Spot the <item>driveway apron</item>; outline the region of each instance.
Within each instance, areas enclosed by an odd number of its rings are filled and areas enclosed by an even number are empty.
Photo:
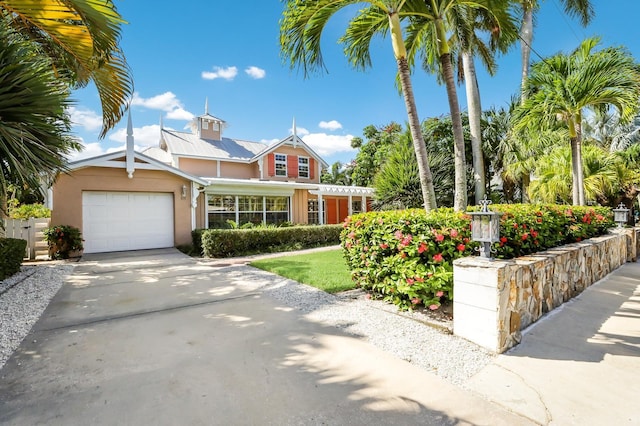
[[[0,424],[19,425],[219,425],[353,424],[434,425],[470,424],[505,425],[529,424],[523,419],[466,392],[339,329],[309,321],[299,311],[260,292],[264,279],[282,279],[259,273],[247,266],[211,266],[172,250],[147,251],[85,256],[30,333],[0,372]]]

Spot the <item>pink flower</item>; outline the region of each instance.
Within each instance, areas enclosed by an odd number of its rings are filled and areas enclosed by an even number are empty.
[[[411,299],[412,304],[417,305],[421,303],[423,301],[420,298],[416,297],[415,297]]]
[[[412,237],[411,235],[407,235],[407,236],[403,238],[401,244],[405,245],[403,246],[408,246],[411,242],[412,241]]]
[[[399,230],[395,232],[394,235],[396,239],[401,240],[403,237],[403,235],[401,231]]]
[[[455,238],[456,237],[457,237],[459,233],[458,232],[456,229],[452,229],[450,232],[451,237]]]
[[[437,242],[442,242],[444,239],[444,235],[440,234],[436,234],[435,238]]]
[[[465,245],[461,243],[462,244],[458,244],[456,248],[457,248],[458,251],[463,251],[467,248],[466,247]]]
[[[387,249],[389,247],[388,244],[384,243],[381,243],[380,246],[381,249]]]
[[[432,310],[437,310],[439,307],[439,305],[433,304],[429,306],[429,309]]]
[[[420,254],[427,250],[428,246],[423,242],[422,241],[419,245],[418,249],[418,253],[420,253]]]
[[[351,231],[353,232],[351,232],[348,234],[348,238],[353,239],[355,236],[356,235],[355,232]]]
[[[366,299],[369,300],[372,298],[371,294],[369,293],[368,292],[365,296]]]
[[[436,262],[441,262],[443,261],[443,257],[441,253],[438,253],[433,256],[433,260]]]
[[[423,283],[424,282],[424,278],[422,277],[416,277],[415,280],[417,282]]]
[[[414,279],[410,278],[406,278],[408,279],[406,280],[408,284],[409,286],[410,284],[410,286],[414,284],[415,280],[414,282]]]
[[[436,293],[436,297],[441,297],[445,294],[444,293],[443,291],[439,291]]]

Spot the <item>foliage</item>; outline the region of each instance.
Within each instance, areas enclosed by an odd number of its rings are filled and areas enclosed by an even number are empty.
[[[47,178],[51,181],[57,172],[65,167],[67,154],[81,147],[70,135],[70,123],[66,108],[71,105],[68,99],[69,91],[67,85],[60,81],[47,58],[38,54],[32,43],[25,41],[21,35],[14,32],[0,20],[0,159],[0,199],[4,199],[8,194],[9,186],[39,188],[41,184],[40,178]]]
[[[45,229],[43,233],[48,244],[50,256],[54,259],[68,259],[73,252],[78,252],[83,250],[83,241],[81,233],[79,229],[68,225],[59,225]]]
[[[0,14],[11,27],[38,47],[39,55],[50,59],[48,72],[53,72],[67,84],[76,88],[85,86],[91,81],[95,84],[101,101],[103,112],[103,126],[100,137],[104,137],[107,131],[115,126],[123,115],[133,92],[133,82],[131,73],[119,44],[122,26],[125,22],[118,12],[114,2],[110,0],[66,0],[62,2],[52,2],[13,0],[0,0]]]
[[[350,272],[345,263],[341,250],[329,250],[305,254],[291,255],[253,261],[250,265],[317,288],[329,293],[334,293],[353,289],[354,285],[350,277]]]
[[[354,185],[368,187],[373,185],[375,176],[384,164],[388,158],[392,147],[397,143],[401,136],[403,130],[399,124],[392,122],[390,124],[378,127],[372,125],[366,126],[363,130],[363,135],[367,140],[363,141],[359,138],[354,138],[351,145],[359,150],[350,168],[350,173],[351,181]],[[415,163],[415,153],[413,157]]]
[[[471,241],[471,224],[469,215],[442,208],[426,214],[421,210],[413,209],[398,211],[364,213],[352,216],[345,221],[340,238],[345,258],[357,285],[405,309],[409,309],[417,305],[423,305],[431,309],[437,309],[442,301],[451,300],[453,292],[453,261],[460,257],[472,255],[477,244]],[[496,257],[505,259],[521,256],[560,245],[575,242],[605,233],[607,229],[613,226],[611,209],[603,207],[589,207],[545,205],[494,205],[493,210],[503,212],[501,219],[501,239],[493,245]]]
[[[11,276],[20,271],[21,264],[25,256],[25,252],[27,245],[27,241],[25,240],[9,238],[0,238],[0,280],[4,280],[6,278]]]
[[[51,210],[42,204],[23,204],[19,206],[9,209],[9,217],[13,219],[18,219],[41,218],[47,218],[51,217]]]
[[[236,229],[211,229],[200,231],[202,252],[204,256],[217,258],[269,252],[277,252],[330,245],[339,243],[340,225],[325,225],[321,226],[302,226],[275,228]],[[194,237],[194,247],[197,247],[196,242]]]

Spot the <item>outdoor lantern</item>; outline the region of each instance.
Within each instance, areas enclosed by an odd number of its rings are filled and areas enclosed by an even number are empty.
[[[625,204],[620,203],[618,207],[615,209],[613,209],[614,215],[614,220],[618,225],[619,228],[623,226],[628,221],[628,217],[630,210],[623,205]]]
[[[502,213],[489,210],[488,206],[492,202],[485,197],[480,203],[482,207],[480,211],[468,213],[472,216],[472,240],[482,243],[482,245],[479,249],[481,257],[491,259],[491,244],[500,240],[500,217]]]
[[[181,190],[181,198],[184,199],[186,198],[187,194],[187,187],[186,185],[182,185]]]

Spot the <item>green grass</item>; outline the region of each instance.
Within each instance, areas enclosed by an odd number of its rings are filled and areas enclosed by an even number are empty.
[[[342,251],[338,249],[298,255],[292,255],[253,261],[250,265],[317,288],[330,293],[334,293],[355,288],[351,278],[350,272],[342,255]]]

